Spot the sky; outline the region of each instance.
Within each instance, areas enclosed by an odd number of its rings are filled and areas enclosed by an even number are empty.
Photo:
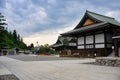
[[[39,45],[50,44],[50,45],[55,43],[57,39],[60,34],[73,29],[79,22],[83,16],[86,10],[88,10],[94,12],[111,17],[115,18],[116,20],[120,22],[120,0],[0,0],[0,11],[5,17],[6,21],[8,25],[5,27],[7,27],[9,31],[13,31],[15,29],[21,36],[26,44],[29,45],[32,43],[35,45],[37,45],[37,41]]]

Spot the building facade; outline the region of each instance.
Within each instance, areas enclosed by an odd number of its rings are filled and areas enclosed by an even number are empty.
[[[113,48],[115,52],[115,56],[120,56],[118,55],[119,53],[120,42],[117,37],[116,39],[115,36],[119,36],[120,34],[120,23],[113,18],[98,14],[93,12],[87,11],[86,11],[83,17],[76,27],[72,30],[61,34],[61,37],[71,37],[77,40],[73,41],[76,43],[76,47],[74,49],[68,48],[67,47],[66,53],[64,52],[62,52],[64,49],[65,48],[61,49],[61,53],[59,54],[62,56],[71,56],[88,57],[105,56],[106,56],[110,55],[113,51]],[[71,50],[71,55],[69,55],[69,53]]]

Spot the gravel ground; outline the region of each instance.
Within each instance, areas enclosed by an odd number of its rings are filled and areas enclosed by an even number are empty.
[[[0,80],[19,80],[15,75],[11,74],[6,74],[8,75],[0,75]]]
[[[43,61],[39,60],[41,61],[36,60],[38,61],[33,60],[35,61],[29,60],[30,61],[24,61],[12,58],[3,56],[1,57],[0,58],[0,65],[2,65],[7,68],[10,72],[16,76],[21,80],[120,80],[120,67],[116,67],[102,66],[94,65],[84,64],[82,63],[95,62],[95,59],[88,59],[90,58],[84,59],[70,59],[70,58],[66,60],[55,60],[53,57],[50,57],[54,59],[51,60],[47,57],[43,57]],[[35,57],[35,56],[28,55],[30,60],[31,58],[31,57]],[[23,58],[23,55],[17,55],[19,56],[16,57],[21,57]],[[26,56],[24,55],[25,56],[24,59]],[[13,56],[15,57],[17,56]],[[1,71],[0,73],[2,73]],[[48,61],[45,61],[46,60]]]
[[[27,55],[21,54],[23,55],[15,55],[7,56],[7,57],[20,60],[23,61],[49,61],[62,60],[80,60],[80,58],[73,58],[67,57],[63,57],[49,56],[45,56],[31,55]]]

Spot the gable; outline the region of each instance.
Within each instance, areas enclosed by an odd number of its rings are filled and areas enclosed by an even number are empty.
[[[115,27],[120,27],[120,23],[118,22],[113,18],[98,14],[93,12],[87,11],[86,12],[79,23],[78,23],[74,29],[65,33],[61,34],[63,36],[71,36],[80,35],[80,33],[85,33],[87,31],[93,30],[101,28],[103,28],[109,25],[109,26],[115,28],[113,27],[117,28]],[[113,26],[110,26],[111,25]]]
[[[99,14],[93,12],[87,11],[86,12],[80,22],[78,23],[74,29],[78,29],[84,27],[88,27],[97,23],[105,22],[108,23],[106,22],[110,23],[114,25],[120,26],[120,23],[118,22],[113,18],[109,17]]]
[[[90,25],[95,23],[95,21],[93,21],[93,20],[88,18],[88,20],[87,18],[83,24],[83,26],[85,26]]]
[[[85,13],[83,17],[79,23],[74,29],[82,28],[83,27],[91,25],[98,23],[100,22],[96,19],[92,17],[86,13]]]

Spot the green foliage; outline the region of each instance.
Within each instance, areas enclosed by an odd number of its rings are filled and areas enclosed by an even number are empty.
[[[40,54],[44,54],[42,53],[47,54],[55,54],[55,51],[53,49],[52,50],[48,44],[44,44],[46,45],[41,45],[37,53]]]
[[[34,51],[34,44],[32,42],[27,48],[27,50]]]
[[[0,49],[4,47],[11,48],[17,48],[22,49],[26,49],[26,44],[23,42],[22,37],[21,39],[19,33],[18,35],[15,29],[13,32],[10,32],[6,29],[8,28],[3,27],[7,24],[3,21],[5,21],[4,16],[2,16],[1,12],[0,15]]]

